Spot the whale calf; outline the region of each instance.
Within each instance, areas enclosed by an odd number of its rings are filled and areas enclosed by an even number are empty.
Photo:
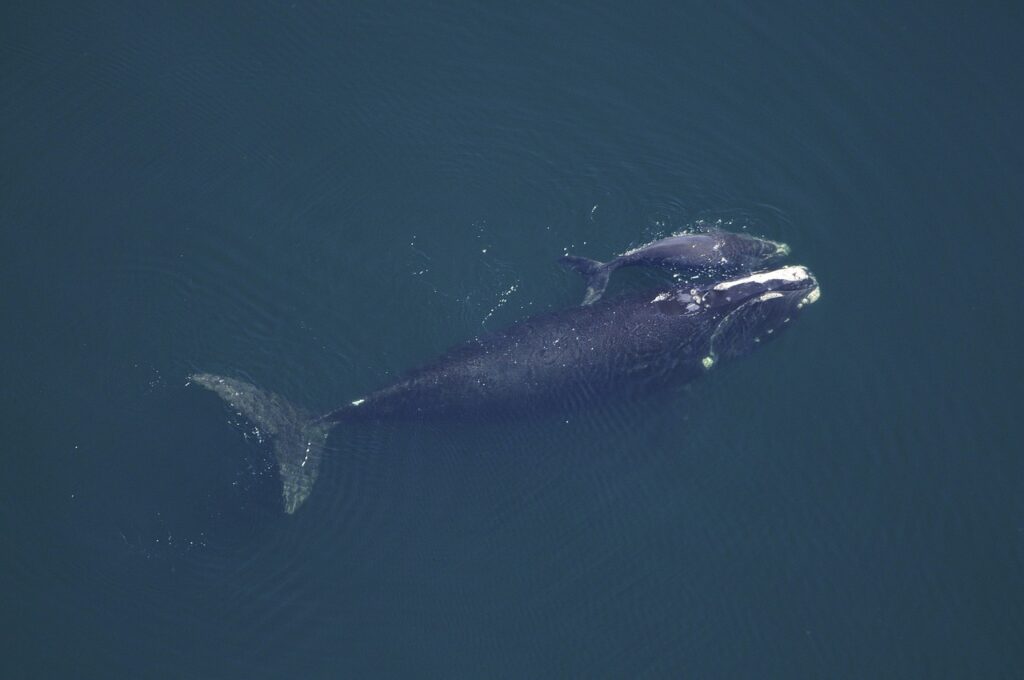
[[[611,273],[621,267],[641,265],[658,267],[679,271],[692,271],[708,274],[727,274],[753,271],[766,266],[789,253],[790,249],[786,244],[722,230],[714,230],[708,232],[676,235],[652,242],[626,252],[605,263],[569,254],[562,256],[559,261],[586,277],[587,288],[582,305],[589,305],[601,298],[607,286]]]
[[[779,335],[807,305],[816,301],[821,293],[816,279],[804,266],[793,266],[689,287],[674,285],[530,317],[497,331],[455,346],[432,363],[411,371],[392,384],[365,395],[323,415],[315,416],[277,395],[240,380],[204,373],[190,375],[191,381],[214,392],[255,425],[261,439],[270,439],[281,476],[285,511],[293,514],[306,500],[317,477],[326,439],[331,428],[363,422],[429,419],[462,419],[497,414],[557,413],[604,399],[625,399],[698,378],[723,361],[742,354]]]

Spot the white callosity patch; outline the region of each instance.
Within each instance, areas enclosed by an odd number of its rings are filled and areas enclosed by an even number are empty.
[[[352,406],[358,406],[365,402],[365,399],[360,398],[353,401],[351,403]]]
[[[796,282],[806,280],[810,278],[810,273],[804,266],[790,266],[779,269],[765,272],[761,272],[741,278],[725,281],[715,285],[714,289],[720,291],[727,290],[736,286],[748,283],[767,283],[776,281],[791,282]]]
[[[807,294],[800,302],[797,306],[798,309],[800,309],[806,305],[815,303],[821,297],[820,287],[816,287]]]

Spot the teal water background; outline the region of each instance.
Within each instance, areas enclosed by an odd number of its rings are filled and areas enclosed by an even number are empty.
[[[0,13],[0,269],[3,454],[0,575],[3,677],[1020,677],[1024,672],[1024,470],[1020,455],[1021,217],[1024,207],[1021,9],[1001,3],[967,5],[690,2],[633,6],[622,3],[278,3],[8,3]],[[705,222],[782,240],[820,279],[823,296],[782,339],[681,392],[568,420],[464,426],[371,426],[335,431],[321,480],[300,514],[283,516],[270,455],[213,396],[185,384],[197,369],[243,377],[319,412],[358,397],[457,342],[537,312],[577,304],[582,282],[554,262],[564,250],[600,258]],[[652,278],[624,270],[613,279],[613,293]]]

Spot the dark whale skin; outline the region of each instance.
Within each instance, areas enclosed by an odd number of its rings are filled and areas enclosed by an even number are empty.
[[[454,347],[433,362],[408,373],[397,382],[330,413],[322,418],[328,422],[459,417],[496,412],[525,412],[542,409],[571,407],[610,395],[621,395],[694,378],[706,371],[700,362],[708,354],[710,331],[721,314],[700,309],[686,310],[691,298],[674,297],[653,302],[657,291],[590,306],[573,308],[536,316],[499,331]]]

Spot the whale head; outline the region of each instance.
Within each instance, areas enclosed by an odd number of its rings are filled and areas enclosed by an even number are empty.
[[[721,257],[738,269],[753,270],[770,266],[789,254],[791,249],[787,244],[757,237],[747,234],[720,231],[714,234],[717,242],[716,249]]]
[[[715,320],[710,339],[710,353],[703,361],[706,368],[719,360],[744,354],[777,336],[793,322],[803,309],[820,298],[820,287],[816,279],[807,268],[799,265],[760,272],[715,283],[704,287],[701,306]]]

